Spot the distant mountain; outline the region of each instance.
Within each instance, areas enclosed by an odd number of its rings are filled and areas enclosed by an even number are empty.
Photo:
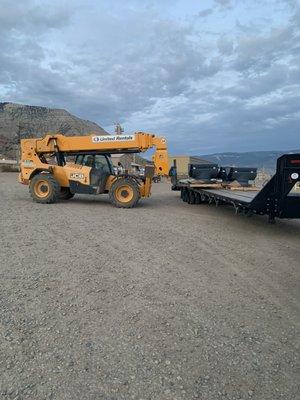
[[[275,171],[276,167],[276,162],[277,158],[283,154],[292,153],[300,153],[300,149],[296,150],[282,151],[259,151],[255,152],[235,153],[231,152],[225,153],[218,153],[205,155],[201,155],[201,157],[210,161],[218,164],[221,166],[229,166],[252,167],[256,167],[271,172]]]
[[[45,107],[24,105],[5,102],[0,103],[0,152],[2,155],[14,157],[19,139],[27,137],[38,137],[42,136],[47,132],[60,132],[66,135],[82,135],[94,132],[98,134],[108,134],[105,130],[97,124],[90,121],[81,119],[62,109],[54,109]]]

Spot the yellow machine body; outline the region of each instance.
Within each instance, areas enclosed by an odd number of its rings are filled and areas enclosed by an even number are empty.
[[[55,202],[58,195],[58,190],[63,190],[65,198],[70,198],[77,193],[87,193],[94,194],[109,193],[113,203],[120,207],[131,207],[137,197],[150,197],[153,175],[167,175],[169,170],[166,139],[149,133],[137,132],[135,134],[119,135],[99,135],[93,134],[85,136],[65,136],[61,134],[48,134],[43,138],[31,138],[21,140],[21,153],[19,181],[23,184],[29,185],[32,197],[38,202],[47,203]],[[145,176],[139,178],[127,174],[120,176],[114,174],[110,160],[110,154],[133,153],[140,153],[152,148],[156,149],[153,156],[153,165],[145,166]],[[92,161],[91,165],[78,162],[66,162],[67,156],[81,157],[89,157]],[[95,167],[96,159],[100,156],[107,161],[107,165],[102,165],[103,171],[98,171]],[[122,186],[121,178],[124,182]],[[122,206],[122,196],[124,201]]]

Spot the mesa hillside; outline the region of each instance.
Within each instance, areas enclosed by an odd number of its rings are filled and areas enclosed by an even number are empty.
[[[93,131],[99,135],[108,133],[100,126],[93,122],[79,118],[75,116],[63,109],[50,108],[38,106],[23,105],[14,103],[2,102],[0,105],[0,153],[4,156],[14,158],[19,140],[26,137],[37,137],[42,136],[48,131],[60,132],[66,135],[83,135]]]

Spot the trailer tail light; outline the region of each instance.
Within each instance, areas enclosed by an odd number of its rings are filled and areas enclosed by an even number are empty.
[[[293,159],[295,160],[290,160],[290,163],[293,164],[300,164],[300,159]]]

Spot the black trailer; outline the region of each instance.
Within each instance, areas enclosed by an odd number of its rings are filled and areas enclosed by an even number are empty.
[[[276,173],[264,187],[259,191],[253,191],[253,187],[248,189],[244,187],[239,190],[232,190],[224,188],[209,188],[210,185],[203,187],[186,183],[177,180],[176,173],[176,164],[173,168],[172,179],[172,190],[180,190],[182,200],[190,204],[210,203],[216,205],[227,204],[232,205],[235,209],[236,213],[243,213],[249,216],[254,214],[263,215],[268,215],[270,223],[274,223],[276,218],[300,218],[300,192],[292,190],[300,179],[300,154],[287,154],[280,157],[277,161]]]

